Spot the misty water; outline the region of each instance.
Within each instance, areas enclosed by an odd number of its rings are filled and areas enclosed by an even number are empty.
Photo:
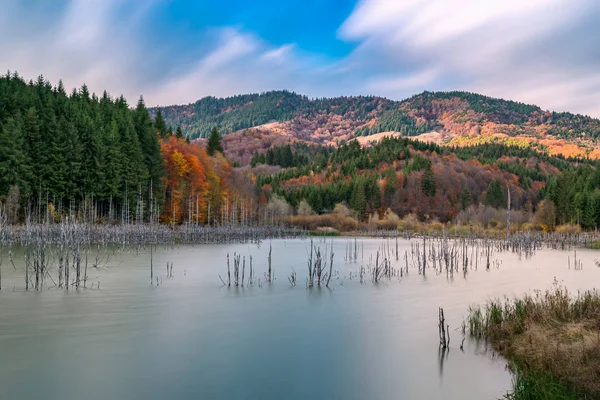
[[[95,289],[59,290],[47,279],[45,290],[24,292],[23,253],[14,249],[17,272],[8,264],[5,247],[0,300],[0,399],[299,399],[500,399],[511,387],[511,376],[503,359],[494,355],[484,344],[466,339],[463,352],[459,348],[463,337],[460,327],[469,307],[493,298],[513,297],[534,289],[549,289],[556,279],[572,291],[590,289],[600,283],[600,268],[595,266],[596,251],[577,249],[582,270],[573,269],[574,251],[538,250],[530,260],[513,253],[493,254],[490,271],[482,266],[450,277],[432,272],[422,277],[412,266],[407,277],[387,279],[378,284],[357,282],[359,266],[367,265],[386,239],[358,239],[358,261],[345,263],[346,246],[354,239],[339,238],[315,241],[316,246],[335,248],[334,270],[338,272],[328,288],[306,288],[308,240],[272,240],[272,264],[276,275],[274,284],[265,284],[269,241],[260,244],[182,246],[172,249],[158,248],[152,259],[161,285],[150,286],[150,251],[115,252],[103,266],[87,270]],[[218,275],[227,280],[226,256],[236,252],[248,257],[252,254],[255,273],[263,282],[241,288],[223,287]],[[451,334],[450,351],[440,353],[437,322],[439,305],[444,307]],[[299,284],[291,288],[287,277],[296,270]],[[166,262],[173,263],[174,277],[166,278]],[[409,241],[399,241],[400,254],[411,247]],[[394,267],[406,264],[402,257],[397,262],[393,256]],[[396,241],[389,240],[393,253]]]

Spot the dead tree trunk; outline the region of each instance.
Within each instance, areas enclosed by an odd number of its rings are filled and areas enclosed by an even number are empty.
[[[507,183],[507,240],[509,239],[510,235],[510,223],[511,205],[511,194],[509,185]]]

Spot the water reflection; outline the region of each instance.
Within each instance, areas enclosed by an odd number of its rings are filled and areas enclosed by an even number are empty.
[[[443,375],[444,363],[448,358],[450,350],[451,349],[447,348],[440,346],[439,349],[438,353],[439,369],[439,375],[441,379]]]
[[[501,398],[511,384],[502,359],[492,356],[486,341],[466,340],[460,352],[462,337],[456,334],[470,306],[494,298],[517,295],[533,288],[547,289],[556,277],[573,291],[590,289],[600,280],[600,268],[593,267],[596,253],[580,249],[576,254],[584,269],[568,269],[568,258],[573,252],[543,249],[528,259],[512,253],[496,253],[489,272],[484,266],[453,275],[430,273],[420,276],[412,265],[407,273],[372,285],[368,272],[360,285],[359,273],[385,241],[380,239],[358,239],[359,255],[356,262],[343,262],[348,239],[314,241],[315,246],[333,246],[336,257],[330,287],[306,288],[306,251],[311,242],[304,240],[271,241],[275,282],[265,284],[269,245],[185,246],[156,251],[154,261],[163,283],[158,287],[149,286],[149,252],[139,249],[131,253],[113,252],[110,265],[94,270],[93,280],[100,282],[100,290],[23,292],[22,255],[14,248],[18,271],[2,268],[3,287],[17,289],[0,292],[0,399],[58,398],[65,400],[87,398],[163,399],[168,398],[238,399],[251,398],[434,399]],[[252,258],[258,282],[243,287],[223,286],[217,275],[226,275],[226,255],[235,253]],[[437,307],[443,307],[453,336],[449,350],[438,349]],[[175,264],[174,278],[166,278],[164,268],[167,262]],[[407,265],[405,258],[391,259],[394,269]],[[440,385],[429,384],[432,371],[438,370]],[[286,277],[296,271],[298,285],[291,287]],[[399,242],[400,255],[410,251],[409,242]]]

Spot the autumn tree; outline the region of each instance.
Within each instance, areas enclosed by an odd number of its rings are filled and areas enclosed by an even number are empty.
[[[297,210],[298,215],[305,216],[309,216],[314,214],[314,212],[312,208],[309,203],[305,200],[301,200],[299,204]]]
[[[544,230],[553,230],[555,225],[556,217],[556,208],[554,204],[551,200],[542,200],[538,205],[537,210],[535,214],[535,219],[536,223],[540,225]]]

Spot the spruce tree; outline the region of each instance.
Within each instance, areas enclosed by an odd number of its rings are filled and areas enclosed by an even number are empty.
[[[497,178],[490,183],[486,192],[485,200],[485,204],[495,208],[499,208],[506,207],[506,201],[504,191],[500,182]]]
[[[265,159],[265,163],[268,165],[274,165],[274,153],[272,149],[268,149],[266,155]]]
[[[435,177],[435,175],[430,167],[425,170],[422,176],[421,187],[423,192],[426,196],[431,197],[435,196],[437,188]]]
[[[142,97],[141,96],[134,112],[134,125],[138,140],[144,154],[144,159],[149,176],[147,178],[153,182],[153,190],[156,192],[154,197],[158,197],[161,189],[160,186],[161,178],[163,177],[165,168],[158,136]]]
[[[162,114],[162,110],[158,109],[155,117],[154,124],[156,130],[160,136],[163,139],[167,137],[167,128],[166,123]]]
[[[41,76],[35,81],[26,82],[15,73],[0,78],[0,197],[7,196],[10,191],[23,201],[31,201],[35,204],[41,198],[44,203],[47,193],[50,201],[67,205],[74,199],[76,205],[86,196],[92,196],[100,211],[110,204],[119,210],[126,187],[134,198],[141,189],[145,195],[152,178],[155,198],[160,201],[162,197],[161,189],[163,160],[157,131],[142,101],[135,110],[131,110],[122,96],[114,101],[105,91],[100,98],[90,92],[86,86],[67,95],[61,82],[54,88]]]
[[[466,188],[460,193],[459,199],[461,206],[461,210],[465,210],[471,205],[472,201],[472,196],[470,191]]]
[[[207,151],[210,156],[213,156],[216,152],[220,152],[223,153],[223,149],[221,143],[221,139],[216,127],[213,127],[210,133],[207,146]]]
[[[367,203],[365,191],[365,185],[362,179],[357,179],[354,184],[351,196],[351,205],[354,210],[358,213],[358,217],[362,220],[365,214],[366,210],[366,205]]]
[[[281,166],[285,168],[293,167],[292,166],[294,161],[294,157],[290,145],[288,145],[284,147],[282,154],[282,162]]]
[[[0,194],[7,194],[11,186],[15,185],[24,188],[26,182],[28,165],[27,158],[24,151],[24,140],[20,123],[11,118],[9,118],[4,125],[0,125]]]

